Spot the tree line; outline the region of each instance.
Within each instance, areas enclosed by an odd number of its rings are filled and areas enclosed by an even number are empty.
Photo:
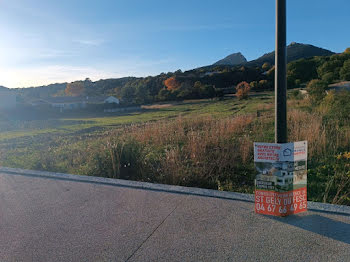
[[[27,98],[45,98],[53,96],[91,96],[112,95],[117,97],[126,104],[142,104],[162,101],[205,98],[221,97],[226,93],[236,93],[236,87],[239,83],[246,82],[249,86],[249,90],[258,91],[272,90],[274,86],[274,66],[265,62],[262,66],[253,67],[243,66],[212,66],[199,68],[184,72],[178,70],[174,72],[162,73],[156,76],[141,77],[128,77],[116,79],[107,79],[94,82],[87,78],[87,79],[70,83],[56,84],[40,87],[32,88],[16,89],[24,101]],[[350,47],[344,53],[327,56],[321,56],[304,59],[300,59],[289,63],[287,69],[287,76],[288,88],[296,88],[305,86],[312,80],[316,79],[322,84],[324,88],[329,84],[343,80],[350,81]]]

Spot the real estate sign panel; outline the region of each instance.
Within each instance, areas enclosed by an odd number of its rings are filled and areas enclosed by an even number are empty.
[[[257,171],[257,175],[255,181],[255,209],[256,213],[279,216],[285,216],[302,212],[307,211],[307,141],[280,144],[270,143],[254,143],[254,157],[255,167]]]

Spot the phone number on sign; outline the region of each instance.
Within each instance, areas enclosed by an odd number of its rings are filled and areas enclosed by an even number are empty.
[[[255,205],[255,209],[258,211],[266,211],[270,213],[274,213],[278,212],[280,214],[285,214],[298,211],[301,210],[305,210],[307,207],[307,203],[305,200],[305,202],[290,204],[292,205],[283,206],[271,204],[257,203]]]

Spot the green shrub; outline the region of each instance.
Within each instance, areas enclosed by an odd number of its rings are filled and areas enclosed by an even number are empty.
[[[340,120],[342,122],[350,120],[350,91],[343,90],[343,91],[338,92],[334,91],[330,91],[323,100],[320,105],[320,109],[322,112],[327,118],[336,119]]]
[[[317,105],[321,103],[326,94],[325,89],[327,88],[327,84],[321,80],[315,79],[309,82],[307,86],[307,91],[309,95],[310,100],[313,105]]]
[[[308,179],[309,199],[314,201],[325,202],[336,204],[341,204],[350,205],[350,152],[344,152],[346,153],[341,153],[332,158],[325,159],[324,163],[328,164],[313,163],[308,171]]]

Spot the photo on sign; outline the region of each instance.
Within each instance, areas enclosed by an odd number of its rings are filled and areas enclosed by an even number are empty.
[[[256,189],[267,190],[271,190],[279,192],[286,192],[292,190],[301,188],[306,187],[307,181],[307,174],[306,163],[305,159],[300,161],[290,162],[285,161],[281,162],[282,161],[272,163],[270,162],[255,162],[255,166],[258,174],[257,174],[255,183],[256,185]]]

